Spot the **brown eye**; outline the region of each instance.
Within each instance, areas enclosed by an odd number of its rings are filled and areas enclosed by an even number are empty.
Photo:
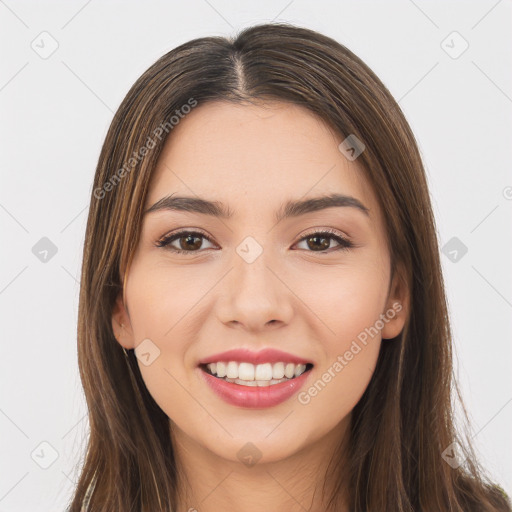
[[[206,240],[211,243],[210,239],[200,232],[186,231],[183,231],[168,235],[159,240],[155,245],[158,247],[164,247],[173,252],[180,253],[184,253],[199,252],[204,240]],[[171,244],[177,240],[179,247],[173,246]]]
[[[318,249],[321,250],[325,250],[329,249],[330,244],[329,237],[322,236],[316,235],[315,235],[308,237],[306,240],[308,247],[314,250]]]
[[[305,242],[310,252],[324,252],[330,249],[331,241],[332,239],[338,243],[338,247],[334,247],[332,252],[339,250],[346,250],[354,246],[349,240],[348,240],[340,236],[334,232],[329,230],[327,231],[323,231],[311,233],[302,238],[299,242]]]
[[[191,234],[187,235],[181,236],[177,239],[180,243],[181,249],[186,250],[193,250],[200,249],[202,242],[201,237],[196,236]]]

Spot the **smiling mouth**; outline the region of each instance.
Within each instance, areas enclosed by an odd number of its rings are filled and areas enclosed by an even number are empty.
[[[222,362],[220,361],[216,363],[200,364],[201,370],[210,375],[224,381],[250,387],[263,387],[270,386],[293,380],[298,377],[309,371],[313,368],[313,364],[309,363],[305,364],[283,363],[285,362],[271,363],[266,363],[255,365],[249,363],[232,361]]]

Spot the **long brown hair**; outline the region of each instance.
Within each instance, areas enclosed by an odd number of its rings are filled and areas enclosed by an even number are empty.
[[[152,173],[167,137],[172,137],[172,128],[188,111],[209,101],[220,100],[238,103],[275,100],[301,105],[317,115],[344,137],[354,133],[366,146],[359,159],[383,211],[394,273],[401,267],[410,295],[410,314],[402,333],[390,342],[383,343],[374,375],[352,416],[349,465],[350,511],[452,511],[511,511],[510,503],[499,487],[490,483],[478,465],[470,444],[455,428],[452,397],[461,398],[453,377],[451,335],[435,225],[425,174],[415,138],[398,104],[370,68],[342,44],[311,30],[281,22],[248,27],[234,38],[208,37],[188,41],[160,58],[132,86],[115,115],[102,148],[94,180],[84,246],[78,321],[78,362],[89,413],[90,434],[84,463],[69,511],[79,512],[88,495],[90,511],[176,511],[179,476],[169,432],[169,419],[147,391],[132,350],[127,357],[113,336],[111,318],[115,300],[120,292],[141,232],[142,212]],[[455,442],[464,464],[448,464],[442,454]],[[334,494],[324,500],[334,507],[341,490],[341,477]],[[331,471],[341,471],[335,457]]]

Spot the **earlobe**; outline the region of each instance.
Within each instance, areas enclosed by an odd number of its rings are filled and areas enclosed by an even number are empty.
[[[398,273],[394,277],[389,296],[386,304],[386,308],[383,314],[385,324],[381,332],[382,339],[392,339],[398,336],[402,331],[409,315],[409,304],[410,302],[408,286]]]
[[[386,309],[383,316],[385,317],[385,324],[381,332],[382,336],[382,339],[393,339],[401,333],[405,324],[407,317],[407,308],[399,301],[394,301],[390,307]]]
[[[119,294],[116,300],[113,310],[111,319],[114,336],[118,343],[127,350],[134,348],[133,338],[133,334],[129,317],[124,304],[122,294]]]

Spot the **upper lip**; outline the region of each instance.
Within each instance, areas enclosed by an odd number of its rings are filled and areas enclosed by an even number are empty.
[[[272,348],[268,348],[255,352],[248,349],[234,349],[208,356],[200,360],[198,364],[202,365],[210,363],[235,361],[236,362],[246,362],[254,364],[270,363],[285,362],[283,363],[305,364],[312,363],[304,358]]]

